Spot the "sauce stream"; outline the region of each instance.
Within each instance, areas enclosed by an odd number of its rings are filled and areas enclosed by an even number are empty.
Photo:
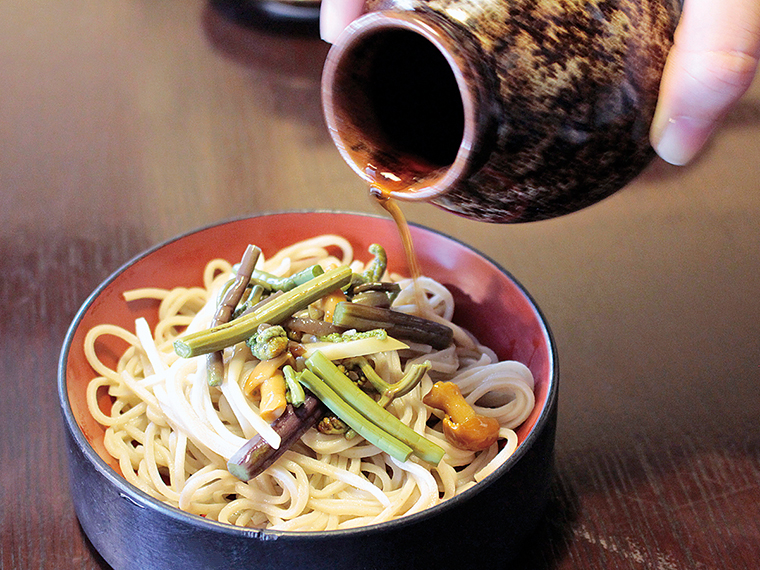
[[[421,273],[418,259],[415,252],[409,226],[398,202],[391,197],[391,190],[383,186],[372,184],[369,191],[370,196],[390,215],[396,224],[405,254],[413,283],[413,287],[416,304],[421,315],[429,317],[432,312],[423,289],[419,284]]]

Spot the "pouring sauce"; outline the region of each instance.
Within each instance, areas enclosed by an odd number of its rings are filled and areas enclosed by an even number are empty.
[[[424,177],[417,176],[417,173],[409,169],[399,171],[400,175],[390,172],[380,172],[371,163],[364,170],[370,182],[369,191],[369,196],[373,200],[389,214],[394,221],[403,247],[413,285],[414,296],[419,315],[430,320],[441,323],[443,319],[432,309],[424,290],[419,281],[422,274],[417,256],[415,251],[409,226],[399,204],[397,199],[393,198],[392,192],[401,193],[408,191],[417,183],[424,183]],[[475,349],[476,345],[473,338],[462,329],[447,322],[443,322],[448,326],[453,327],[455,343],[466,350]]]
[[[372,181],[369,190],[370,197],[391,216],[396,225],[404,251],[410,275],[413,281],[413,287],[416,305],[422,316],[428,315],[433,312],[419,283],[421,272],[418,259],[414,249],[412,238],[409,226],[398,202],[390,194],[394,191],[404,191],[409,188],[411,179],[415,178],[409,172],[407,177],[400,177],[390,173],[379,173],[372,165],[368,165],[366,172]]]

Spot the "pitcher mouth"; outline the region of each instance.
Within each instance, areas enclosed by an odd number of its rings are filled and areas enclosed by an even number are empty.
[[[330,134],[341,155],[354,171],[370,185],[380,187],[386,195],[405,201],[427,201],[442,194],[468,174],[472,161],[474,143],[478,137],[477,97],[467,79],[471,74],[448,31],[431,19],[412,12],[379,12],[365,14],[346,29],[329,52],[322,76],[323,110]]]

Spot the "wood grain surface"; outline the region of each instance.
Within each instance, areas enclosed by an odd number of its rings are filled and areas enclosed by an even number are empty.
[[[177,234],[224,219],[265,211],[321,208],[377,212],[360,181],[341,160],[326,131],[320,108],[319,81],[327,46],[315,38],[236,25],[199,0],[73,0],[65,2],[8,0],[0,3],[0,479],[0,569],[108,569],[81,532],[71,502],[56,384],[56,365],[64,334],[78,307],[105,277],[140,251]],[[755,83],[697,162],[682,169],[657,162],[628,187],[598,205],[562,218],[525,225],[499,226],[467,221],[424,204],[406,207],[408,217],[473,245],[503,265],[525,285],[545,312],[558,344],[561,378],[556,477],[549,511],[517,560],[509,566],[493,561],[496,569],[755,570],[760,559],[760,85]]]

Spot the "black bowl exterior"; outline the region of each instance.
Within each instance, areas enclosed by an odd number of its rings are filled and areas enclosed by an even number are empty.
[[[176,570],[188,568],[211,570],[247,569],[266,570],[297,570],[418,569],[432,564],[437,568],[468,569],[480,564],[503,564],[516,555],[522,542],[537,526],[548,500],[553,470],[553,451],[557,412],[555,399],[550,405],[541,427],[512,468],[482,491],[432,516],[423,514],[410,521],[401,520],[378,527],[328,533],[282,533],[240,529],[179,512],[144,496],[95,463],[72,433],[67,421],[67,439],[72,495],[81,526],[94,547],[115,570]]]
[[[532,430],[505,463],[478,485],[433,508],[390,522],[348,530],[305,533],[243,529],[186,513],[152,498],[132,485],[105,462],[91,446],[76,420],[67,387],[67,363],[72,341],[87,310],[98,298],[104,287],[137,261],[166,244],[162,244],[123,266],[90,296],[78,313],[67,334],[59,362],[58,385],[66,436],[72,496],[81,527],[97,551],[116,570],[176,570],[188,568],[219,569],[307,569],[354,570],[368,568],[414,569],[433,563],[439,568],[471,568],[476,564],[503,564],[518,553],[521,542],[535,529],[548,501],[553,471],[559,376],[555,343],[545,320],[532,298],[508,272],[498,267],[525,295],[549,349],[549,373],[546,401]]]

